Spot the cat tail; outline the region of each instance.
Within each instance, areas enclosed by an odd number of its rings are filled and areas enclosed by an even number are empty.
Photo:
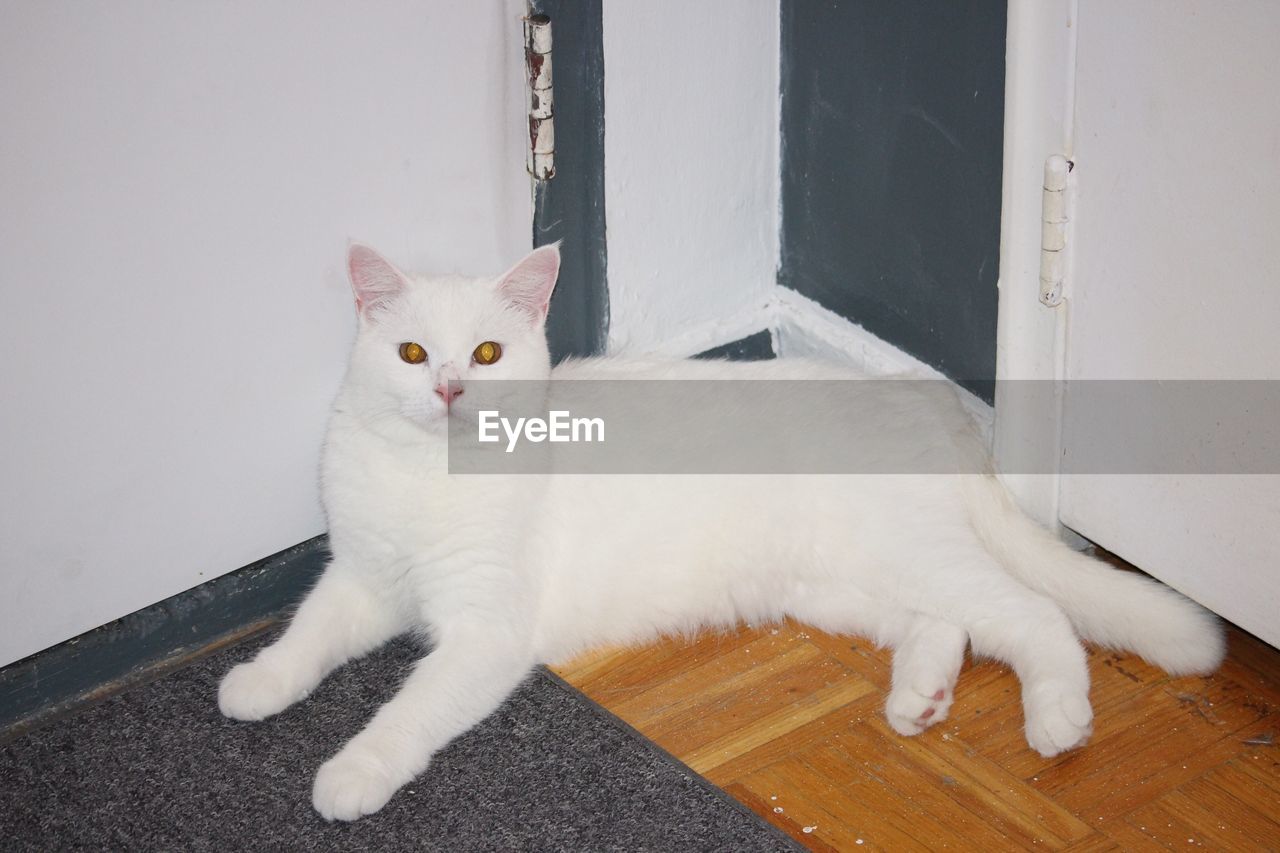
[[[1135,573],[1120,570],[1075,551],[1021,512],[1003,486],[994,476],[969,476],[965,478],[972,522],[986,547],[1018,581],[1057,602],[1084,639],[1108,647],[1132,651],[1173,675],[1208,673],[1216,669],[1224,657],[1226,644],[1223,626],[1215,615],[1163,584]]]

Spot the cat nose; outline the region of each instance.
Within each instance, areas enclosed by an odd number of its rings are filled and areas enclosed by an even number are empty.
[[[463,388],[454,382],[453,384],[443,384],[437,385],[434,391],[445,403],[448,406],[459,396],[463,395]]]

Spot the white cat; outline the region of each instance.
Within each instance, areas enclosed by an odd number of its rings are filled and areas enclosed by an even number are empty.
[[[848,372],[807,362],[655,362],[605,356],[551,367],[543,327],[560,262],[556,247],[538,248],[500,278],[408,277],[367,247],[354,246],[348,260],[360,320],[348,372],[334,406],[321,471],[333,559],[278,641],[227,674],[219,690],[220,710],[230,718],[260,720],[305,697],[332,669],[406,631],[425,632],[435,646],[370,723],[318,770],[313,805],[327,819],[351,820],[379,810],[399,788],[425,770],[433,754],[493,711],[537,663],[560,661],[591,646],[640,642],[667,633],[792,617],[827,631],[865,635],[896,650],[886,714],[894,730],[910,736],[945,718],[966,648],[1008,662],[1022,681],[1027,741],[1045,757],[1081,745],[1092,731],[1088,673],[1080,638],[1135,652],[1172,673],[1208,673],[1224,656],[1223,634],[1215,617],[1162,585],[1106,566],[1071,550],[1020,513],[992,474],[857,476],[462,476],[446,470],[446,426],[470,384],[482,379],[804,379],[846,377]],[[923,413],[890,402],[861,406],[847,428],[851,443],[892,434],[905,446],[925,441],[958,455],[986,454],[953,412]]]

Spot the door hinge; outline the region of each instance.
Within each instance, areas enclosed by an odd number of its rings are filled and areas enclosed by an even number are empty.
[[[1069,210],[1068,199],[1069,176],[1074,164],[1061,154],[1054,154],[1045,160],[1042,199],[1042,235],[1039,282],[1040,286],[1039,300],[1046,306],[1055,307],[1062,303],[1066,263],[1066,242]]]
[[[525,65],[526,71],[526,100],[528,111],[529,141],[526,163],[528,171],[537,180],[548,180],[555,175],[554,155],[555,149],[552,73],[552,30],[549,15],[535,14],[524,18]]]

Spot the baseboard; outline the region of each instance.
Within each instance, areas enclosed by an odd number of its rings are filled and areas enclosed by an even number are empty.
[[[775,298],[776,350],[779,357],[810,357],[845,364],[870,378],[896,377],[943,380],[953,383],[965,408],[978,424],[988,442],[992,434],[994,418],[993,406],[925,363],[861,327],[832,312],[810,299],[785,287],[779,286]]]
[[[172,597],[0,669],[0,740],[16,736],[67,710],[104,697],[125,686],[141,681],[197,655],[277,621],[315,583],[327,559],[327,537],[320,536]]]
[[[869,378],[896,377],[943,380],[953,384],[963,404],[989,441],[993,431],[994,409],[992,405],[917,358],[789,288],[777,285],[767,301],[721,320],[692,329],[665,343],[654,353],[671,357],[723,357],[741,360],[806,357],[847,365]]]
[[[775,320],[778,331],[779,356],[784,357],[808,357],[845,364],[870,377],[881,377],[899,375],[923,378],[942,378],[940,373],[907,353],[795,291],[779,286],[775,298]]]
[[[619,341],[611,342],[610,353],[615,354],[650,355],[671,358],[683,358],[696,357],[720,347],[731,345],[740,340],[752,337],[763,330],[772,330],[774,326],[774,306],[771,299],[745,307],[732,314],[688,328],[657,345],[641,348]]]

